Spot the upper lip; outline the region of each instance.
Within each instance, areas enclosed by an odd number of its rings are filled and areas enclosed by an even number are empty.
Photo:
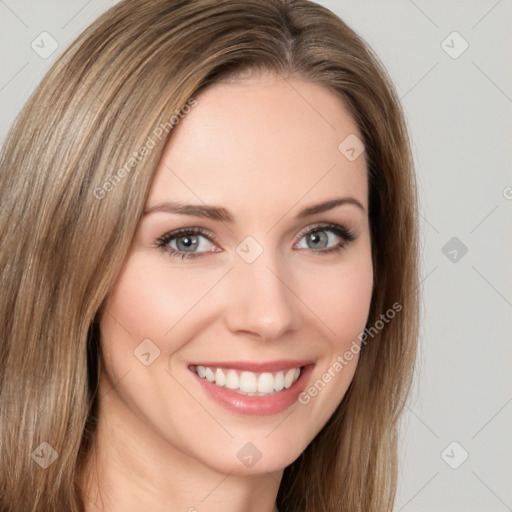
[[[243,361],[230,361],[208,362],[203,362],[191,363],[190,366],[201,366],[215,368],[219,368],[232,369],[244,371],[249,371],[257,373],[268,372],[274,372],[282,370],[287,370],[293,368],[300,368],[311,364],[314,362],[310,360],[302,360],[298,361],[290,360],[276,360],[274,361],[263,362]]]

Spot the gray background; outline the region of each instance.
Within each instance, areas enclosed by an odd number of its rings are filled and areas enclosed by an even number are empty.
[[[512,0],[453,1],[431,0],[358,1],[324,0],[318,2],[334,11],[369,42],[387,67],[404,105],[412,137],[419,186],[422,236],[422,318],[421,347],[414,390],[404,415],[399,488],[395,512],[445,511],[488,512],[512,510],[512,388],[511,384],[512,242],[511,231],[512,205],[511,139],[512,131]],[[98,0],[0,0],[0,103],[2,111],[0,138],[3,142],[7,130],[25,100],[60,53],[93,20],[116,1]],[[51,38],[40,33],[47,31],[59,46],[49,57],[41,53],[51,51]]]

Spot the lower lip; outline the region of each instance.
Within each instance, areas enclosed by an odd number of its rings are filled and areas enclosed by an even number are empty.
[[[264,416],[277,414],[285,410],[291,406],[297,401],[299,394],[303,391],[306,386],[307,380],[313,369],[314,365],[310,364],[302,368],[300,376],[290,388],[283,390],[272,395],[264,396],[250,396],[241,394],[227,388],[218,386],[204,378],[199,377],[193,370],[191,370],[199,383],[210,397],[228,410],[233,411],[239,414]]]

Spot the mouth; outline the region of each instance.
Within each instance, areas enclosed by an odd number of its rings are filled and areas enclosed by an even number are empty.
[[[284,389],[289,389],[298,379],[300,375],[302,367],[297,367],[275,372],[264,372],[260,373],[249,371],[242,371],[231,368],[231,369],[198,365],[190,367],[200,378],[205,379],[219,387],[224,387],[240,394],[251,396],[269,396],[282,391]]]
[[[230,410],[239,413],[249,415],[267,415],[279,413],[296,402],[301,391],[305,388],[307,376],[312,372],[314,365],[311,361],[275,361],[268,363],[240,362],[189,364],[189,369],[210,398]]]

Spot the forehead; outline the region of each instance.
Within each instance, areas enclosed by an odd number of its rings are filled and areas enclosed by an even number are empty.
[[[194,98],[199,103],[185,115],[174,129],[157,168],[148,198],[147,205],[172,200],[228,206],[230,210],[243,212],[247,215],[279,214],[296,204],[300,205],[343,195],[355,197],[367,208],[367,173],[365,153],[351,162],[338,147],[349,135],[362,138],[357,126],[340,98],[323,86],[294,79],[267,75],[214,85]]]

